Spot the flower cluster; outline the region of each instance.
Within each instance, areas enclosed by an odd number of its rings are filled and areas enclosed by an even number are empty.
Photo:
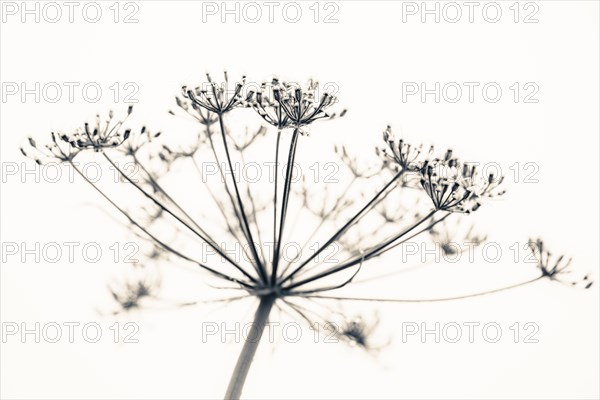
[[[541,272],[541,277],[573,286],[583,285],[584,289],[588,289],[593,285],[593,281],[591,281],[589,274],[585,275],[581,280],[566,279],[565,277],[569,275],[572,272],[568,269],[571,264],[572,258],[567,258],[563,255],[556,257],[544,246],[544,242],[540,238],[536,239],[530,239],[528,243],[533,256],[537,259],[537,266]]]
[[[273,95],[275,99],[288,118],[292,126],[299,128],[306,126],[317,120],[331,117],[325,110],[337,101],[335,97],[329,93],[325,93],[317,100],[315,93],[318,88],[318,82],[310,80],[307,89],[302,89],[294,85],[283,83],[273,88]]]
[[[69,144],[67,137],[62,134],[59,140],[56,133],[52,132],[51,135],[51,142],[40,147],[31,136],[28,140],[29,145],[31,148],[31,152],[26,151],[22,146],[20,150],[23,155],[32,159],[39,165],[43,165],[57,160],[60,162],[71,162],[81,150]]]
[[[107,120],[101,123],[100,116],[96,115],[96,124],[92,127],[87,121],[83,127],[70,134],[51,132],[51,142],[41,146],[31,137],[27,140],[31,151],[27,151],[21,146],[20,152],[25,156],[33,159],[37,164],[42,165],[51,162],[71,162],[82,151],[90,149],[99,152],[107,148],[118,148],[127,154],[132,155],[148,141],[159,136],[160,133],[152,135],[143,127],[134,143],[126,143],[131,134],[131,129],[127,129],[122,132],[120,130],[127,117],[132,113],[132,106],[128,106],[126,117],[122,120],[113,122],[114,112],[109,111]]]
[[[287,128],[291,127],[291,121],[288,115],[282,107],[280,103],[276,98],[275,93],[279,93],[283,90],[285,90],[285,85],[281,83],[278,79],[274,78],[270,84],[262,82],[260,90],[256,93],[254,98],[251,103],[251,107],[269,124],[281,130]],[[279,100],[282,97],[278,96]]]
[[[387,146],[382,148],[377,148],[378,154],[383,157],[384,163],[396,171],[408,171],[410,172],[419,171],[425,161],[425,154],[423,151],[423,145],[415,146],[405,142],[403,139],[397,140],[394,137],[390,126],[388,125],[383,134],[383,139]],[[430,156],[433,152],[433,146],[431,146],[428,153]]]
[[[124,143],[130,136],[131,130],[127,129],[121,134],[120,129],[127,118],[132,112],[133,107],[129,105],[126,117],[122,120],[113,123],[113,119],[114,115],[112,111],[109,111],[108,118],[103,124],[98,114],[96,117],[96,123],[93,128],[86,122],[83,129],[79,129],[71,135],[61,135],[61,139],[66,142],[70,143],[72,147],[82,150],[89,149],[99,152],[106,148],[114,148]]]
[[[248,101],[252,97],[253,93],[249,92],[245,99],[242,96],[242,92],[245,82],[245,76],[242,77],[242,81],[235,84],[233,91],[229,91],[228,73],[224,72],[225,82],[219,85],[212,80],[208,73],[207,76],[209,89],[202,87],[197,87],[193,90],[189,89],[185,86],[181,87],[184,97],[189,98],[195,106],[201,107],[218,115],[222,115],[243,104],[244,100]]]
[[[138,133],[133,135],[127,134],[127,138],[129,138],[129,140],[123,142],[123,144],[120,148],[125,154],[133,156],[142,148],[160,136],[162,132],[152,133],[144,126],[143,126]],[[131,131],[127,130],[126,133]]]
[[[453,157],[453,152],[450,148],[442,158],[427,160],[420,169],[421,178],[420,184],[432,201],[435,209],[451,212],[465,213],[467,214],[477,210],[480,206],[483,198],[503,195],[505,191],[500,188],[503,181],[503,176],[498,177],[493,174],[483,177],[479,172],[476,166],[468,163],[461,163],[458,159]]]
[[[155,291],[159,285],[158,283],[151,283],[141,279],[139,279],[134,281],[125,283],[122,288],[118,290],[110,289],[111,294],[113,298],[119,305],[123,311],[128,311],[135,308],[138,308],[142,299],[154,296]]]
[[[179,96],[176,96],[175,99],[177,106],[183,110],[189,115],[201,124],[207,127],[209,127],[217,122],[218,122],[218,117],[213,113],[209,111],[202,107],[198,106],[196,102],[189,100],[185,86],[184,88],[184,98],[180,98]],[[171,109],[168,114],[177,115]]]
[[[241,82],[236,83],[234,89],[230,89],[227,74],[225,72],[225,82],[219,85],[207,74],[209,88],[197,87],[193,90],[184,85],[182,89],[184,99],[176,98],[177,105],[189,113],[189,105],[185,99],[189,100],[193,109],[201,116],[194,116],[206,125],[212,124],[210,113],[222,115],[238,107],[248,107],[253,109],[264,121],[280,130],[291,128],[299,129],[300,133],[306,134],[306,130],[301,129],[317,120],[336,117],[336,114],[328,114],[326,110],[336,102],[336,97],[326,92],[317,99],[318,82],[310,80],[306,88],[301,88],[297,85],[274,78],[269,82],[263,82],[256,92],[250,89],[243,93],[246,83],[246,77],[242,78]],[[208,111],[208,115],[202,114],[202,109]],[[343,116],[347,110],[343,110],[338,116]]]

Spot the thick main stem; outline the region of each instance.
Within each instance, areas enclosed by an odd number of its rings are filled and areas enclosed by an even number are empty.
[[[233,372],[224,398],[227,400],[232,399],[239,399],[249,370],[263,333],[271,310],[276,298],[272,296],[261,297],[250,331],[246,337],[244,345]]]

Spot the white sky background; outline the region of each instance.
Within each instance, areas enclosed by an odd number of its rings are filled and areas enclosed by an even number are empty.
[[[78,89],[72,104],[65,95],[56,103],[11,95],[1,103],[2,207],[2,243],[97,242],[106,254],[98,264],[86,263],[80,255],[75,263],[21,262],[18,256],[7,256],[1,270],[1,311],[3,323],[98,322],[105,334],[98,344],[86,343],[79,334],[73,343],[23,343],[15,336],[2,343],[1,396],[7,398],[221,398],[242,343],[222,343],[215,337],[202,344],[201,322],[248,322],[255,305],[251,300],[219,309],[210,306],[168,311],[144,310],[116,317],[98,315],[112,306],[105,287],[127,267],[111,261],[109,245],[136,240],[100,209],[116,215],[101,198],[82,182],[36,183],[33,177],[4,176],[8,164],[34,168],[17,150],[31,135],[41,140],[52,130],[70,130],[113,107],[118,114],[126,109],[121,97],[115,106],[109,86],[134,82],[139,88],[133,122],[175,137],[183,124],[167,114],[181,85],[202,83],[207,70],[216,77],[225,68],[233,79],[245,73],[250,81],[261,81],[275,75],[301,83],[310,77],[336,84],[341,105],[350,109],[345,119],[321,125],[309,138],[301,137],[300,150],[333,159],[332,143],[344,143],[352,152],[370,157],[387,123],[411,141],[452,148],[467,159],[501,164],[510,189],[503,200],[484,206],[471,220],[505,251],[498,265],[471,265],[451,273],[446,264],[380,281],[369,290],[346,291],[354,294],[420,297],[420,293],[464,294],[473,289],[492,288],[531,277],[533,265],[515,266],[508,246],[539,234],[556,253],[572,254],[576,272],[598,271],[598,132],[599,8],[597,2],[538,1],[537,23],[514,23],[511,2],[499,2],[503,15],[497,24],[486,22],[478,7],[470,24],[465,13],[458,23],[421,21],[419,14],[402,19],[403,2],[337,2],[337,23],[324,23],[324,2],[317,24],[309,2],[301,2],[302,18],[296,24],[285,21],[278,7],[271,24],[265,13],[258,23],[221,21],[219,13],[203,21],[202,2],[138,1],[137,24],[114,23],[111,2],[101,2],[103,17],[96,25],[85,21],[77,11],[74,24],[65,16],[55,24],[7,15],[1,29],[1,79],[3,83],[98,82],[104,94],[96,104],[84,101]],[[276,342],[262,342],[244,390],[245,398],[348,398],[599,398],[598,289],[583,291],[545,282],[487,297],[456,302],[408,305],[344,304],[348,316],[377,312],[381,320],[377,337],[394,339],[376,358],[344,344],[314,343],[307,328],[299,343]],[[503,329],[503,339],[492,345],[476,334],[475,343],[421,343],[417,338],[401,343],[402,322],[459,322],[497,322]],[[473,104],[464,96],[456,104],[413,96],[403,102],[402,83],[497,82],[504,91],[498,103],[486,102],[477,89]],[[176,294],[180,285],[196,299],[215,291],[202,284],[201,277],[162,269],[163,284]],[[138,344],[112,343],[110,325],[134,320],[139,325]],[[538,343],[513,343],[509,325],[536,322]],[[538,103],[513,102],[512,83],[536,83]],[[515,182],[509,165],[536,163],[538,183]],[[520,4],[520,20],[533,9]],[[492,271],[489,276],[476,271],[478,266]],[[185,189],[190,182],[175,183]]]

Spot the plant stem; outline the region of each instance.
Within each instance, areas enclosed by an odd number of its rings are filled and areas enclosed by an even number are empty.
[[[289,280],[330,245],[338,239],[359,219],[367,212],[369,211],[374,204],[388,189],[393,184],[403,175],[403,171],[400,171],[359,211],[338,230],[325,244],[321,246],[309,257],[278,283],[282,284]]]
[[[227,400],[232,399],[239,399],[249,370],[260,341],[271,310],[276,298],[272,296],[261,297],[259,305],[256,311],[250,332],[246,336],[245,342],[233,372],[224,398]]]
[[[192,227],[169,209],[160,201],[141,187],[139,184],[122,171],[108,155],[104,151],[102,154],[122,177],[124,178],[147,198],[171,216],[210,246],[217,253],[231,264],[251,281],[257,283],[256,279],[246,271],[237,263],[222,251],[217,244]]]
[[[432,210],[432,211],[412,225],[393,237],[385,241],[385,242],[366,252],[359,257],[335,267],[295,283],[291,284],[284,289],[290,290],[341,271],[346,269],[371,258],[375,254],[394,242],[412,231],[435,214],[439,210]]]
[[[277,242],[277,212],[278,178],[278,165],[279,153],[281,134],[281,129],[278,129],[276,141],[275,162],[274,190],[273,213],[273,253],[271,265],[272,265],[272,273],[274,277],[273,271],[274,261],[276,257],[276,249],[275,245]]]
[[[536,282],[545,277],[543,276],[539,276],[537,277],[526,281],[503,287],[486,291],[451,297],[427,299],[398,299],[376,298],[345,297],[332,296],[314,295],[303,296],[303,297],[334,300],[377,302],[415,303],[438,302],[466,299],[469,298],[482,296],[516,288]]]
[[[271,278],[271,286],[275,286],[277,278],[277,270],[280,259],[281,241],[282,243],[283,237],[284,227],[286,219],[288,204],[292,183],[293,168],[294,164],[300,129],[295,127],[291,140],[287,166],[282,199],[280,222],[279,226],[278,239],[275,245],[274,258],[272,263],[273,267]]]
[[[259,256],[253,239],[251,230],[237,183],[232,161],[229,150],[222,114],[218,114],[219,123],[226,156],[231,173],[234,188],[242,220],[241,226],[246,228],[248,242],[257,266],[261,272],[261,277],[264,283],[267,283],[266,273],[261,260]]]

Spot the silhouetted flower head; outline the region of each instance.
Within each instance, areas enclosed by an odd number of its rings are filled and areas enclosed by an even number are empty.
[[[125,141],[121,147],[120,145],[120,150],[129,155],[135,155],[140,149],[160,136],[162,132],[152,133],[144,126],[140,130],[139,132],[134,134],[130,135],[129,140]]]
[[[217,122],[218,118],[216,114],[207,110],[204,108],[197,105],[197,103],[192,101],[187,98],[181,98],[177,96],[175,98],[177,105],[189,115],[195,119],[200,123],[208,127]],[[170,115],[175,115],[174,111],[169,111]],[[184,96],[188,98],[187,92],[184,92]]]
[[[253,109],[269,124],[279,129],[284,129],[292,126],[291,120],[283,109],[281,105],[275,98],[275,91],[281,92],[286,87],[277,79],[275,78],[269,83],[264,82],[253,98],[250,104]]]
[[[338,329],[337,335],[341,340],[345,341],[352,346],[355,346],[364,350],[372,352],[379,350],[385,345],[375,346],[372,343],[372,336],[379,324],[379,320],[378,316],[374,321],[368,322],[361,317],[356,317],[344,321],[341,326],[334,324]]]
[[[212,81],[211,77],[207,73],[207,78],[208,82],[201,87],[197,87],[193,90],[188,89],[185,85],[182,89],[183,95],[191,100],[197,106],[205,109],[216,114],[223,114],[228,112],[237,107],[242,105],[252,97],[253,93],[250,91],[244,99],[241,93],[245,83],[245,75],[241,82],[237,82],[233,90],[229,90],[229,82],[227,73],[225,71],[224,76],[224,82],[220,85]]]
[[[336,98],[332,95],[328,93],[322,94],[318,100],[315,95],[318,88],[318,82],[310,80],[306,88],[303,89],[295,85],[283,82],[273,88],[273,97],[288,118],[292,126],[299,128],[306,126],[317,120],[331,117],[325,110],[336,102]]]
[[[376,149],[378,154],[383,157],[384,163],[391,166],[395,171],[417,171],[421,169],[424,162],[426,154],[423,151],[423,145],[415,146],[405,142],[403,139],[396,140],[392,133],[391,126],[388,125],[383,134],[383,139],[387,146],[388,147],[378,148]],[[428,152],[429,156],[433,151],[433,145]]]
[[[428,165],[422,173],[421,185],[432,201],[435,209],[452,212],[469,213],[478,209],[480,205],[476,195],[462,183],[460,181],[439,175],[433,166]]]
[[[568,278],[572,271],[568,269],[571,264],[572,258],[567,258],[563,255],[556,257],[545,247],[543,241],[539,239],[530,239],[528,243],[533,255],[537,261],[537,266],[540,270],[543,277],[549,278],[551,280],[574,286],[582,285],[585,289],[589,289],[593,285],[593,281],[591,281],[589,274],[584,276],[582,279],[570,279]]]
[[[58,137],[57,133],[51,132],[51,142],[42,146],[38,145],[34,139],[30,137],[28,141],[30,149],[26,151],[24,147],[21,147],[20,150],[23,155],[32,159],[39,165],[42,165],[53,162],[71,162],[80,151],[80,150],[72,146],[64,139]]]
[[[453,150],[448,150],[443,157],[426,161],[421,168],[421,185],[433,202],[435,209],[452,212],[469,213],[477,210],[480,206],[483,198],[503,195],[505,191],[499,188],[503,181],[503,176],[497,177],[493,174],[483,177],[479,172],[476,166],[468,163],[461,164],[459,160],[453,157]]]
[[[73,147],[81,150],[92,149],[98,152],[106,148],[114,148],[124,143],[130,136],[132,130],[126,129],[123,133],[119,132],[123,124],[132,111],[132,106],[129,105],[126,117],[122,120],[113,122],[114,113],[110,110],[106,121],[102,122],[99,115],[96,116],[96,124],[92,127],[89,123],[85,123],[83,129],[79,129],[71,135],[61,135],[61,140],[69,143]]]
[[[123,311],[128,311],[140,307],[140,301],[145,298],[154,296],[155,292],[158,288],[158,284],[148,282],[142,279],[141,279],[125,283],[122,288],[118,290],[110,289],[111,294],[113,298],[120,306]]]

